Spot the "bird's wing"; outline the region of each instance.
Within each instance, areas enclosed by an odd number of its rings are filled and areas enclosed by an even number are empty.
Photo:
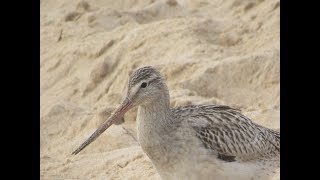
[[[229,162],[238,160],[245,161],[249,161],[254,159],[274,157],[280,150],[280,133],[258,125],[253,122],[248,118],[241,114],[239,111],[226,106],[203,105],[201,106],[189,106],[189,108],[185,107],[185,112],[187,108],[189,112],[184,114],[189,114],[187,118],[190,124],[194,129],[198,138],[200,139],[204,146],[206,148],[216,153],[219,159]],[[182,111],[183,108],[179,110]]]

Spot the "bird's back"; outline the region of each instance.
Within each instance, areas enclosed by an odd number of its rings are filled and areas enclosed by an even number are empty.
[[[231,108],[227,106],[215,105],[193,105],[189,106],[185,106],[171,109],[176,119],[180,119],[193,128],[198,138],[202,143],[205,148],[217,155],[217,157],[223,161],[231,162],[236,161],[240,162],[253,161],[261,159],[273,159],[279,155],[280,149],[280,132],[264,127],[255,123],[245,116],[241,114],[239,110]]]
[[[183,139],[194,139],[189,141],[188,150],[189,154],[185,155],[184,164],[197,164],[197,166],[186,167],[182,165],[183,169],[181,173],[177,173],[177,178],[184,174],[184,178],[191,179],[220,179],[268,179],[273,175],[280,164],[280,132],[264,127],[255,123],[235,109],[226,106],[216,105],[193,105],[189,106],[184,106],[171,109],[173,117],[177,120],[179,131],[189,133],[184,133],[178,137],[189,136]],[[180,168],[176,168],[175,171],[179,171]]]

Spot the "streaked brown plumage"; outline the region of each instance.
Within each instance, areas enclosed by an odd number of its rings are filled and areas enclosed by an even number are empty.
[[[228,158],[234,157],[234,160],[241,161],[247,161],[254,160],[258,158],[265,158],[272,157],[280,153],[280,133],[258,125],[253,122],[248,118],[243,115],[237,110],[227,106],[215,105],[191,105],[193,106],[180,107],[173,109],[174,113],[179,118],[188,118],[191,127],[195,129],[197,136],[202,142],[205,147],[214,151],[225,158],[230,157]],[[198,124],[199,119],[206,121],[202,126]]]
[[[143,150],[151,160],[162,178],[167,179],[264,179],[269,178],[275,169],[279,167],[280,159],[280,132],[275,131],[261,126],[255,123],[243,115],[237,110],[227,106],[215,105],[194,105],[174,108],[170,108],[170,103],[169,92],[164,79],[160,72],[152,67],[148,66],[139,69],[132,74],[129,81],[127,95],[124,101],[111,117],[86,141],[76,150],[72,154],[76,154],[92,142],[112,124],[123,116],[126,111],[135,106],[139,106],[137,118],[138,140]]]

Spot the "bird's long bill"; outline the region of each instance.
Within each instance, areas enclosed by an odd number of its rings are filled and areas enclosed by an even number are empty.
[[[107,129],[115,122],[123,117],[123,116],[128,110],[132,108],[132,103],[127,97],[122,103],[118,109],[101,125],[100,126],[84,143],[73,152],[71,153],[75,155],[77,154],[87,146],[91,143],[97,138]]]

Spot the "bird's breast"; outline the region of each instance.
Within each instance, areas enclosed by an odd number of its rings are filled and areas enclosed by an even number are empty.
[[[138,110],[137,123],[137,134],[139,143],[142,149],[145,153],[150,158],[153,163],[157,168],[165,164],[167,168],[174,164],[178,161],[177,153],[180,148],[179,143],[180,142],[176,142],[175,133],[177,132],[168,130],[168,128],[160,124],[161,119],[157,118],[157,116],[150,114],[145,114],[147,113],[142,114]]]

